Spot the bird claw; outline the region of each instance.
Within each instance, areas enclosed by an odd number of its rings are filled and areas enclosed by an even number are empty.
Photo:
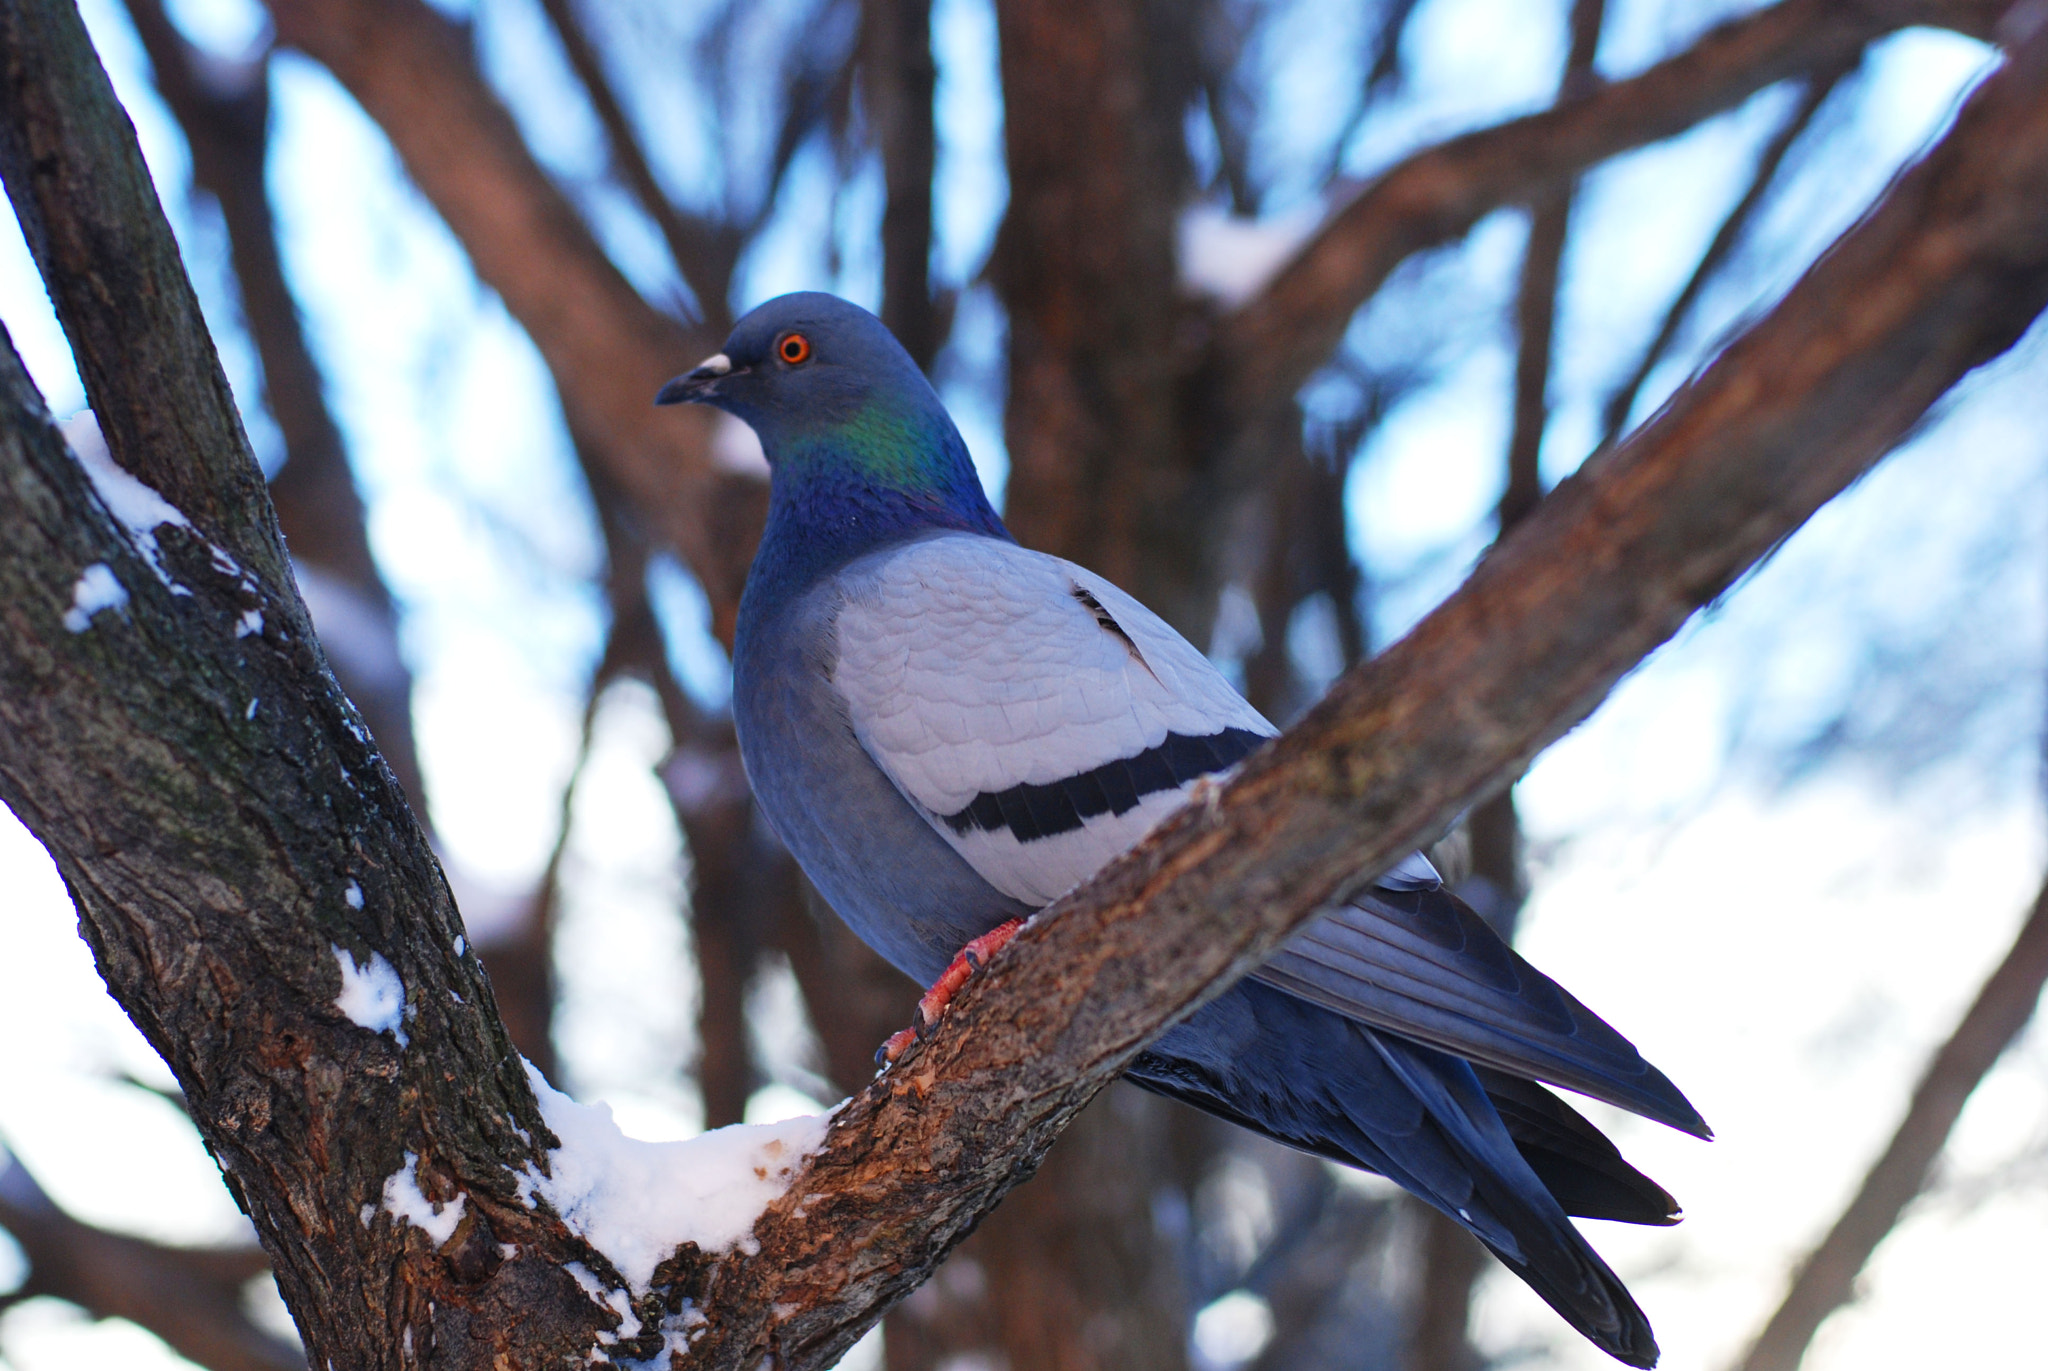
[[[892,1035],[876,1053],[878,1066],[892,1065],[915,1042],[922,1041],[942,1018],[953,996],[968,979],[982,968],[986,959],[1012,939],[1023,925],[1022,919],[1012,919],[971,941],[961,950],[914,1008],[911,1026]]]

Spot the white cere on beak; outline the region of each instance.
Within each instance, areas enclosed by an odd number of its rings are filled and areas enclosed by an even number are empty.
[[[729,373],[733,367],[727,354],[720,353],[707,358],[695,368],[695,374],[725,375]]]

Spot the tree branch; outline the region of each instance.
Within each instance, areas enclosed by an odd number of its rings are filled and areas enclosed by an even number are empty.
[[[710,413],[688,407],[656,410],[649,399],[665,381],[717,347],[724,336],[686,330],[642,299],[604,253],[579,214],[532,156],[508,112],[479,75],[460,29],[420,0],[271,0],[279,37],[330,69],[392,141],[409,174],[462,243],[479,278],[497,292],[538,348],[554,377],[570,430],[629,495],[659,543],[675,551],[701,583],[713,608],[714,632],[729,645],[741,586],[765,510],[765,491],[758,481],[719,469],[710,456]]]
[[[0,0],[0,174],[75,356],[102,434],[115,459],[214,534],[220,546],[270,585],[290,584],[269,499],[200,310],[149,180],[99,174],[132,152],[135,136],[74,16],[59,5],[30,0]],[[163,403],[173,395],[192,398],[182,406]],[[291,626],[305,628],[302,611]]]
[[[1801,100],[1760,154],[1744,193],[1724,219],[1687,282],[1667,310],[1657,332],[1628,378],[1614,390],[1604,408],[1601,447],[1610,446],[1618,439],[1644,383],[1676,335],[1677,330],[1708,283],[1728,257],[1777,176],[1783,160],[1837,86],[1853,67],[1853,63],[1818,69],[1809,76]]]
[[[1824,1320],[1852,1299],[1855,1279],[1922,1188],[1969,1096],[2029,1021],[2048,978],[2048,885],[2044,885],[2006,956],[1983,985],[1973,1004],[1926,1068],[1896,1133],[1826,1237],[1802,1262],[1785,1297],[1739,1365],[1739,1371],[1795,1371]]]
[[[729,290],[740,244],[737,235],[679,209],[661,188],[642,143],[605,73],[601,56],[587,34],[572,0],[540,0],[563,51],[605,133],[615,168],[629,191],[660,232],[675,265],[694,293],[707,331],[722,336],[731,326]]]
[[[306,1365],[300,1349],[253,1324],[242,1306],[242,1286],[269,1269],[260,1247],[170,1248],[82,1223],[59,1208],[18,1160],[0,1150],[0,1225],[16,1238],[31,1267],[20,1297],[51,1296],[75,1304],[97,1319],[123,1317],[152,1332],[182,1356],[216,1371],[296,1371]]]
[[[549,1139],[474,954],[456,952],[462,928],[424,835],[324,663],[295,593],[273,519],[136,144],[71,5],[0,5],[7,185],[65,309],[89,393],[100,414],[158,413],[155,427],[131,424],[121,464],[163,480],[184,511],[172,518],[103,472],[95,485],[68,452],[10,345],[0,355],[0,797],[45,843],[78,905],[82,932],[112,993],[175,1072],[201,1134],[264,1243],[315,1361],[398,1368],[403,1347],[452,1346],[536,1365],[580,1357],[600,1316],[563,1263],[606,1264],[556,1219],[521,1202],[515,1171],[545,1163]],[[458,1230],[440,1246],[378,1204],[388,1176],[409,1174],[428,1198],[465,1203]],[[402,1014],[378,1032],[338,1003],[346,968],[396,978]],[[145,297],[97,292],[137,262],[158,270]]]
[[[1406,257],[1459,237],[1487,212],[1531,199],[1545,188],[1623,152],[1675,135],[1781,80],[1851,61],[1864,45],[1886,33],[1918,24],[1947,27],[1988,39],[2010,0],[1784,0],[1776,5],[1718,26],[1683,53],[1559,108],[1465,135],[1413,155],[1383,173],[1330,219],[1262,293],[1219,322],[1209,345],[1211,370],[1226,386],[1225,407],[1239,417],[1289,399],[1332,353],[1352,316]]]
[[[261,359],[264,399],[285,443],[286,461],[268,487],[279,523],[315,609],[328,616],[330,663],[376,740],[423,824],[432,826],[410,720],[412,679],[401,654],[395,607],[370,551],[364,511],[340,432],[326,404],[324,383],[306,340],[278,249],[266,178],[269,137],[268,53],[237,64],[200,54],[176,30],[158,0],[127,0],[127,11],[149,56],[157,89],[188,140],[194,187],[215,197],[226,229],[244,323]]]
[[[1612,683],[1908,432],[1956,379],[2010,345],[2048,301],[2048,32],[2040,33],[1968,101],[1949,135],[1780,304],[1631,441],[1564,482],[1448,603],[1375,662],[1347,677],[1304,722],[1023,933],[961,993],[944,1027],[836,1116],[826,1147],[755,1225],[756,1250],[672,1258],[657,1297],[707,1314],[686,1355],[696,1367],[827,1366],[1036,1163],[1072,1114],[1164,1025],[1258,964],[1313,911],[1399,857],[1592,709]],[[425,844],[302,631],[233,635],[243,582],[213,572],[202,533],[157,529],[174,594],[114,523],[60,443],[11,350],[0,352],[0,791],[56,857],[109,986],[176,1071],[202,1132],[270,1250],[314,1360],[398,1368],[409,1346],[448,1366],[560,1364],[582,1358],[616,1317],[587,1299],[566,1266],[616,1275],[548,1212],[523,1205],[514,1178],[550,1145],[472,956],[453,952],[460,925]],[[339,962],[377,955],[403,985],[406,1046],[341,1011]],[[6,46],[15,80],[103,80],[74,13],[64,10],[40,47]],[[148,182],[132,140],[91,139],[50,149],[56,175],[115,177],[132,199]],[[427,1198],[466,1207],[443,1246],[376,1204],[393,1174],[413,1174]],[[106,565],[129,596],[73,633],[82,569]],[[169,409],[224,400],[203,378],[155,399]],[[208,452],[206,471],[247,456]]]

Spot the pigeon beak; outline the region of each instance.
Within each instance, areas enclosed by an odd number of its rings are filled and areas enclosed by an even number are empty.
[[[689,372],[668,382],[656,395],[655,404],[659,406],[672,404],[708,401],[716,392],[713,388],[716,382],[732,374],[734,370],[728,355],[721,353],[707,359]]]

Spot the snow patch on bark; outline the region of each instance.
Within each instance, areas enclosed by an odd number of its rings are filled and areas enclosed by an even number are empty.
[[[436,1204],[425,1196],[417,1181],[417,1154],[407,1150],[404,1167],[387,1178],[383,1188],[382,1209],[394,1217],[422,1230],[438,1248],[445,1245],[452,1237],[464,1213],[467,1196],[459,1193],[445,1204]]]
[[[596,1335],[601,1344],[613,1344],[622,1338],[629,1339],[638,1337],[643,1324],[633,1310],[630,1297],[626,1291],[608,1289],[600,1279],[580,1262],[569,1262],[563,1268],[594,1302],[612,1311],[621,1320],[617,1331],[602,1330]]]
[[[71,634],[83,633],[90,626],[93,616],[105,609],[120,609],[128,603],[129,594],[105,563],[94,563],[84,569],[74,586],[72,607],[64,615],[63,624]]]
[[[205,541],[215,570],[237,579],[245,593],[260,599],[261,587],[226,550],[204,537],[176,505],[114,461],[93,413],[87,409],[62,422],[58,427],[105,509],[127,530],[131,543],[142,554],[161,583],[174,595],[191,596],[191,589],[173,580],[164,562],[156,531],[167,524],[183,528]],[[239,638],[262,630],[262,611],[253,608],[239,617],[235,634]]]
[[[334,1002],[336,1008],[357,1025],[375,1032],[391,1032],[401,1048],[408,1046],[409,1040],[402,1026],[405,1006],[405,987],[394,968],[380,953],[371,952],[368,963],[358,963],[351,953],[337,944],[331,944],[342,976],[342,990]]]
[[[706,1252],[756,1251],[752,1229],[765,1208],[783,1193],[805,1157],[821,1148],[832,1115],[806,1115],[769,1125],[734,1125],[682,1141],[652,1142],[624,1136],[607,1105],[584,1106],[556,1091],[529,1062],[527,1072],[545,1120],[562,1144],[548,1154],[547,1176],[530,1166],[518,1177],[520,1196],[530,1206],[542,1198],[627,1279],[636,1295],[649,1289],[656,1267],[687,1242]]]

